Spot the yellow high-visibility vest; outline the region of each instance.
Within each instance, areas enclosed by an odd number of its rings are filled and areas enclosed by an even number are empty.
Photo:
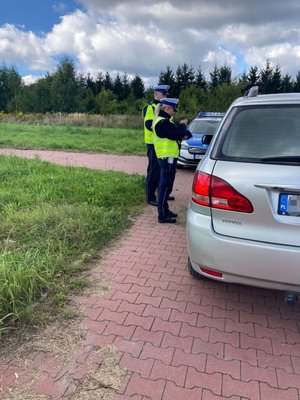
[[[179,149],[178,144],[176,140],[172,140],[165,138],[159,138],[156,134],[155,128],[158,122],[166,118],[158,116],[154,121],[153,126],[153,141],[155,150],[157,157],[158,158],[162,158],[171,157],[178,158],[179,153]]]
[[[144,119],[144,140],[146,144],[153,144],[153,131],[146,128],[146,121],[151,120],[153,120],[154,116],[155,105],[154,103],[149,105],[145,107],[147,107],[146,112]]]

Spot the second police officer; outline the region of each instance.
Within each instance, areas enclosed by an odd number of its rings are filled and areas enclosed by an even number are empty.
[[[158,223],[175,223],[177,215],[169,210],[168,201],[168,197],[172,189],[175,178],[177,161],[179,153],[180,140],[191,138],[192,136],[187,127],[188,120],[183,118],[178,125],[172,120],[176,112],[177,112],[179,100],[175,98],[162,98],[156,107],[152,126],[153,132],[153,142],[160,169],[160,174],[158,192],[158,199],[157,203],[158,211]]]
[[[155,108],[157,104],[159,104],[161,98],[165,98],[167,94],[170,87],[169,85],[163,85],[161,84],[154,87],[154,98],[151,103],[144,107],[143,111],[144,123],[144,140],[146,145],[148,161],[146,181],[146,199],[148,204],[155,206],[157,206],[157,200],[156,193],[158,186],[160,171],[153,143],[153,135],[152,126]],[[169,200],[174,200],[174,196],[169,196]]]

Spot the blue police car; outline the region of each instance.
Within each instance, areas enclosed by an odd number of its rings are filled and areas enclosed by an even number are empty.
[[[196,166],[205,154],[209,145],[202,140],[205,135],[213,135],[216,131],[225,113],[215,112],[200,112],[197,117],[189,125],[189,129],[193,136],[190,139],[182,141],[179,155],[177,165],[179,168],[185,166]]]

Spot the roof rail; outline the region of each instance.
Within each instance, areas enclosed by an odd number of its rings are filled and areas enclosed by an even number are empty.
[[[244,97],[256,97],[258,94],[259,88],[260,87],[256,85],[256,86],[251,87],[248,91],[245,92]]]

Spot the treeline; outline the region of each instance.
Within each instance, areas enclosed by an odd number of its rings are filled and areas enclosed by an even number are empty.
[[[101,71],[94,79],[90,74],[85,75],[77,73],[73,61],[67,57],[61,60],[56,70],[52,74],[48,73],[42,78],[30,85],[24,85],[20,75],[14,67],[8,67],[4,65],[0,68],[0,112],[9,113],[83,113],[109,115],[114,114],[139,115],[144,104],[153,98],[153,89],[146,89],[144,83],[139,74],[130,79],[127,74],[116,74],[113,78],[107,71],[104,75]],[[209,81],[205,77],[200,67],[196,70],[187,64],[179,65],[175,72],[168,66],[159,75],[158,83],[170,84],[170,88],[169,97],[180,97],[180,112],[192,116],[200,110],[206,110],[225,111],[232,101],[250,87],[255,84],[259,85],[259,93],[300,92],[300,69],[293,80],[289,74],[283,75],[279,65],[273,68],[267,59],[264,68],[259,70],[256,66],[250,68],[248,72],[238,77],[233,77],[231,68],[227,66],[215,66],[209,74]]]

